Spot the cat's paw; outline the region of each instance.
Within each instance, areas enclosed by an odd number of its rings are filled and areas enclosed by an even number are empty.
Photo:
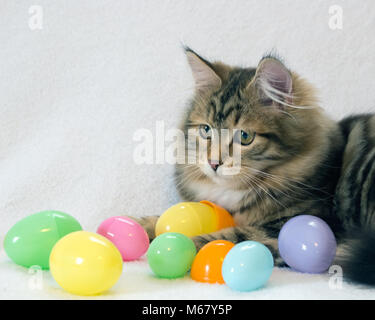
[[[274,266],[276,267],[283,268],[287,268],[288,266],[280,256],[276,257],[274,257]]]
[[[204,236],[196,236],[190,239],[194,240],[193,241],[196,247],[197,251],[197,252],[206,244],[211,240],[206,239]]]
[[[148,235],[150,242],[155,238],[155,226],[159,217],[160,216],[147,216],[143,217],[128,217],[140,224],[145,230]]]

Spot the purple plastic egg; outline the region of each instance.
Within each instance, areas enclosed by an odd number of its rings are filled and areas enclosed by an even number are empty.
[[[296,271],[308,273],[321,273],[327,270],[330,266],[335,256],[337,246],[334,234],[326,222],[317,217],[309,215],[300,215],[289,220],[282,228],[279,234],[278,241],[279,251],[280,255],[286,264]]]

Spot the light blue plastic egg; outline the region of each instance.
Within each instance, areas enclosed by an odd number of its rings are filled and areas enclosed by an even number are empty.
[[[244,241],[234,246],[228,253],[223,261],[222,270],[222,275],[226,284],[231,288],[238,291],[251,291],[259,288],[265,285],[269,278],[272,272],[274,264],[273,257],[269,249],[261,243],[253,241]]]

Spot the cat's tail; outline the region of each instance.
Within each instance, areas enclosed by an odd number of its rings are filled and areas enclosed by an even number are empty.
[[[365,231],[356,229],[351,231],[344,239],[343,243],[339,244],[334,264],[338,265],[342,268],[343,276],[348,280],[358,283],[373,286],[375,286],[375,229]]]

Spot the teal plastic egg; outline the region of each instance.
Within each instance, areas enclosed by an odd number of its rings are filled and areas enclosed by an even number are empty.
[[[262,287],[268,280],[272,272],[274,264],[272,255],[269,249],[261,243],[254,241],[244,241],[234,246],[225,257],[222,266],[222,275],[225,283],[231,288],[238,291],[251,291]]]
[[[25,267],[38,266],[44,269],[49,269],[49,257],[53,247],[59,239],[72,232],[82,230],[81,226],[77,220],[71,216],[65,213],[57,211],[43,211],[31,215],[17,222],[7,233],[4,240],[4,248],[9,258],[17,264]]]

